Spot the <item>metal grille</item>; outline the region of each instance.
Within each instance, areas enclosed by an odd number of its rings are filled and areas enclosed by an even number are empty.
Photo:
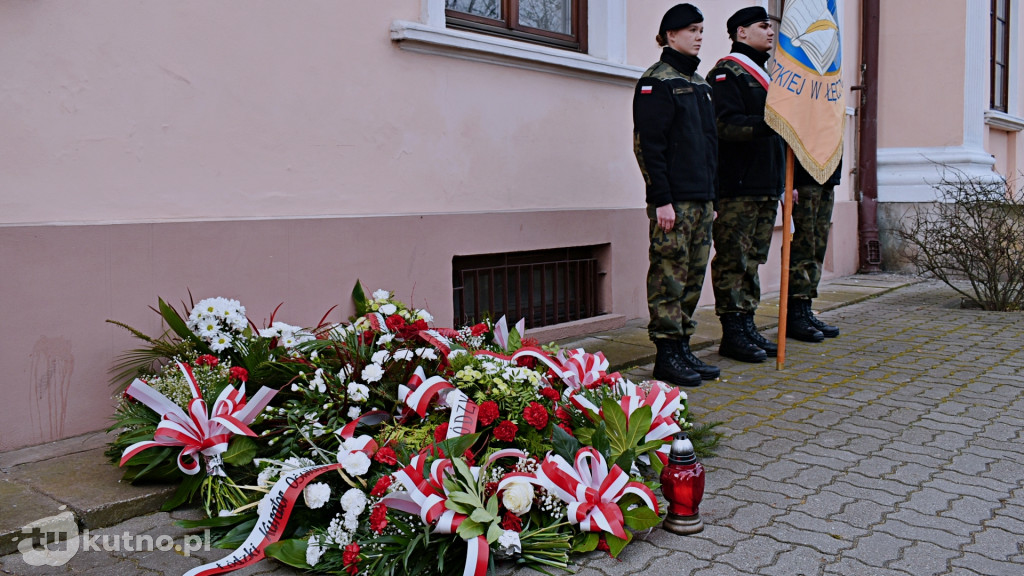
[[[866,249],[867,247],[867,255],[866,260],[868,264],[876,265],[881,264],[880,245],[879,241],[875,240],[867,241]]]
[[[455,325],[473,324],[488,318],[495,320],[504,315],[513,323],[525,317],[527,327],[538,327],[592,317],[599,314],[597,287],[600,273],[594,247],[580,247],[565,249],[472,256],[453,257],[453,290]]]

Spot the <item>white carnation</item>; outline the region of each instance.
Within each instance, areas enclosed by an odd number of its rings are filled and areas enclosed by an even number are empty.
[[[376,382],[381,380],[384,374],[383,368],[378,364],[374,364],[366,365],[361,374],[362,379],[368,382]]]
[[[379,350],[371,356],[371,361],[376,364],[382,364],[389,359],[391,355],[388,350]]]
[[[312,509],[317,509],[322,507],[330,499],[331,493],[331,487],[325,483],[318,482],[307,485],[303,491],[303,497],[306,505]]]
[[[389,316],[394,314],[397,312],[397,308],[393,303],[388,303],[379,307],[378,311],[382,314]]]
[[[419,318],[429,323],[433,321],[433,317],[426,309],[420,309],[417,314]]]
[[[346,517],[353,516],[357,517],[365,510],[367,499],[366,494],[357,488],[351,488],[343,494],[340,500],[340,504],[346,513]]]
[[[338,453],[338,461],[343,467],[345,473],[354,476],[363,476],[369,469],[371,462],[369,458],[364,452],[344,450]]]
[[[369,390],[368,386],[356,382],[352,382],[347,387],[347,392],[349,400],[356,402],[365,402],[369,397]]]
[[[372,298],[375,300],[387,300],[390,296],[390,292],[382,289],[378,289],[372,293]]]
[[[361,409],[357,406],[352,406],[348,409],[347,416],[351,421],[357,418],[361,415]]]
[[[306,563],[310,566],[315,566],[319,561],[325,550],[320,544],[318,536],[314,535],[311,535],[308,541],[306,551]]]
[[[414,355],[412,351],[407,349],[400,349],[393,354],[393,359],[407,361],[414,359]]]

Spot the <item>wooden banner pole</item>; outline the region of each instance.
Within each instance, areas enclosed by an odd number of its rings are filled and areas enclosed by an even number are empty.
[[[795,164],[795,157],[792,147],[787,146],[785,185],[783,200],[782,239],[781,271],[779,304],[777,370],[783,370],[785,362],[785,352],[788,305],[790,254],[792,235],[793,188]]]

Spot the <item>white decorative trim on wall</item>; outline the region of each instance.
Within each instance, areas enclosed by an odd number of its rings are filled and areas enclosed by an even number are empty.
[[[967,0],[965,20],[964,102],[963,119],[963,143],[966,148],[983,148],[985,134],[984,113],[989,107],[988,77],[989,73],[989,35],[991,23],[991,15],[988,4],[990,0]]]
[[[601,81],[632,87],[645,69],[626,64],[626,0],[591,0],[588,5],[588,33],[589,55],[505,38],[466,31],[449,29],[445,25],[444,0],[422,0],[421,22],[393,21],[391,28],[391,38],[404,50],[509,66]]]
[[[877,155],[878,202],[934,202],[937,198],[933,185],[941,181],[943,166],[948,166],[960,171],[967,177],[995,182],[1000,181],[1001,176],[993,171],[996,159],[979,147],[961,147],[879,148]]]
[[[986,124],[997,129],[1014,132],[1024,130],[1024,118],[1008,114],[994,110],[987,110],[984,115]]]

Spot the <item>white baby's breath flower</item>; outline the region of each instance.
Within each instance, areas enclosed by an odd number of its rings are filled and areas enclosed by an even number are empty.
[[[331,493],[330,485],[320,482],[307,485],[303,490],[303,497],[306,505],[312,509],[317,509],[322,507],[330,499]]]
[[[361,378],[367,382],[376,382],[381,380],[384,374],[383,368],[378,364],[374,363],[366,366],[361,373]]]

